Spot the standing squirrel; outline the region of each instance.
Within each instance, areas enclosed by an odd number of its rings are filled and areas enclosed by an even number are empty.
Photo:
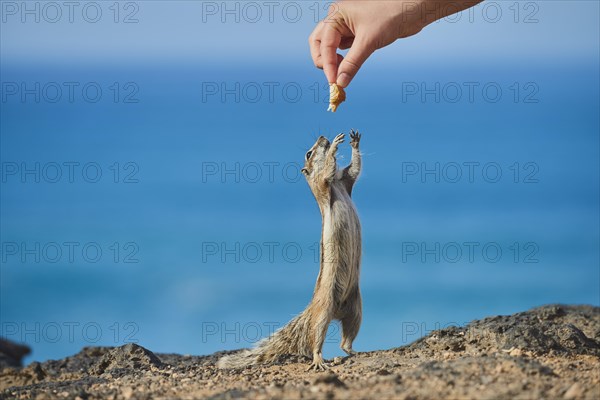
[[[255,348],[222,357],[216,365],[220,368],[240,368],[254,364],[275,362],[281,355],[297,355],[312,356],[313,360],[308,369],[323,370],[327,368],[322,355],[322,349],[330,321],[341,320],[342,334],[341,348],[349,355],[354,354],[352,344],[359,331],[362,318],[362,304],[359,286],[359,276],[361,260],[361,228],[358,216],[351,198],[352,189],[361,171],[361,155],[359,150],[360,134],[352,129],[350,133],[352,152],[351,164],[341,170],[337,169],[336,154],[339,146],[344,140],[344,133],[337,135],[331,144],[325,137],[321,136],[307,153],[304,167],[302,171],[318,204],[322,218],[320,269],[311,302],[304,311],[272,335],[260,341]]]

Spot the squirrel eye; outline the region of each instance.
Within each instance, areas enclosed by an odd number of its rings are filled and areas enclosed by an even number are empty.
[[[306,160],[307,160],[311,157],[312,153],[312,151],[308,151],[306,154]]]

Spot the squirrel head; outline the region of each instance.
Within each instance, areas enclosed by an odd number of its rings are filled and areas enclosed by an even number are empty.
[[[300,171],[306,176],[307,180],[317,172],[323,169],[325,162],[327,152],[331,144],[328,139],[321,135],[317,140],[315,144],[309,149],[305,156],[305,161],[304,168]]]

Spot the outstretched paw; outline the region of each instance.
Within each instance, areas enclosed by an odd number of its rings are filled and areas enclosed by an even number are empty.
[[[339,133],[334,139],[332,145],[337,147],[340,144],[344,142],[345,133]]]
[[[350,145],[354,148],[358,148],[361,137],[361,134],[357,131],[353,131],[355,130],[351,129],[350,134],[351,142],[350,140]]]
[[[334,139],[329,149],[329,153],[335,155],[335,154],[337,151],[339,144],[343,143],[344,141],[344,135],[343,133],[339,133]]]

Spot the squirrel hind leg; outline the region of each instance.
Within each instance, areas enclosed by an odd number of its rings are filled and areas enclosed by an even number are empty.
[[[359,291],[352,297],[352,301],[348,302],[344,317],[341,318],[342,332],[341,349],[349,355],[357,354],[352,347],[354,340],[358,334],[362,319],[362,303]]]
[[[359,330],[360,324],[360,320],[355,317],[357,316],[349,316],[349,317],[342,319],[342,338],[340,346],[343,351],[349,355],[357,354],[352,348],[353,342],[357,335]]]

